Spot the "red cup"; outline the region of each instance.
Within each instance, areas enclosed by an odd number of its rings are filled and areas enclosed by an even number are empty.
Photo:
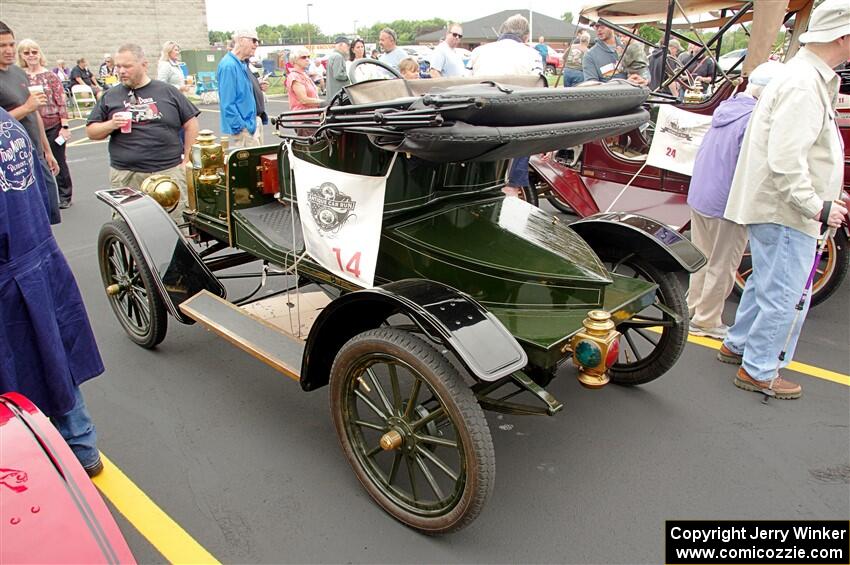
[[[115,112],[114,117],[125,118],[128,120],[120,129],[121,133],[130,133],[132,128],[132,112]]]

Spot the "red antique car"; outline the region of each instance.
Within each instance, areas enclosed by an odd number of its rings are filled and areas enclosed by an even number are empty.
[[[66,443],[45,415],[25,397],[16,393],[0,395],[0,563],[16,564],[27,563],[136,563],[134,558],[116,523],[92,482]]]
[[[614,144],[609,140],[596,140],[581,146],[532,157],[530,163],[531,189],[525,196],[533,202],[544,196],[558,210],[583,217],[605,211],[636,213],[651,217],[684,232],[689,228],[689,208],[686,203],[690,177],[646,165],[649,142],[644,132],[636,130],[620,137]],[[703,27],[721,27],[720,32],[705,43],[718,53],[723,33],[737,23],[752,20],[750,46],[744,66],[747,71],[766,59],[776,35],[778,11],[767,14],[760,12],[767,4],[728,0],[726,10],[713,13],[715,18],[698,23]],[[614,27],[627,26],[631,30],[636,24],[654,22],[668,14],[668,21],[681,18],[680,9],[692,18],[704,8],[717,9],[718,1],[692,0],[680,3],[683,8],[675,8],[675,0],[599,0],[583,13],[595,21],[602,21]],[[813,286],[812,306],[822,302],[838,289],[850,266],[850,229],[846,222],[828,243]],[[679,103],[678,107],[693,113],[711,115],[717,106],[744,85],[719,77],[711,96],[697,103]],[[846,193],[850,185],[850,76],[844,75],[842,87],[846,108],[839,112],[838,123],[845,147],[845,200],[850,200]],[[774,3],[769,9],[784,11],[785,22],[795,15],[795,22],[807,22],[813,0],[782,0]],[[746,252],[740,267],[736,290],[740,291],[752,267]],[[675,31],[679,24],[658,26],[669,36],[674,35],[683,41],[693,41]],[[792,28],[788,55],[795,53],[797,31]],[[686,76],[687,69],[671,69]],[[683,87],[691,81],[682,79]],[[675,74],[667,81],[676,80]]]

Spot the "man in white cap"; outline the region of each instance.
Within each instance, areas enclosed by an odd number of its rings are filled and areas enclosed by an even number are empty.
[[[835,111],[840,81],[833,68],[850,59],[850,3],[846,0],[827,0],[812,12],[808,31],[800,36],[800,42],[806,44],[786,66],[784,72],[767,85],[754,111],[747,130],[725,213],[727,219],[747,226],[752,254],[753,272],[747,282],[733,325],[728,332],[718,356],[721,361],[742,364],[733,383],[740,389],[770,394],[787,399],[801,397],[801,386],[781,378],[777,369],[788,365],[792,358],[803,321],[795,323],[795,307],[807,282],[815,257],[817,240],[822,228],[840,226],[847,211],[845,204],[839,202],[843,175],[843,152],[835,117]],[[807,300],[799,317],[804,319],[809,305]]]
[[[242,29],[234,33],[233,40],[233,48],[222,59],[217,68],[216,75],[219,90],[220,110],[220,121],[222,134],[231,136],[230,147],[247,147],[260,145],[263,140],[263,124],[269,123],[265,111],[263,94],[268,88],[268,83],[257,79],[250,71],[248,66],[250,57],[255,54],[259,41],[256,31],[252,29]]]

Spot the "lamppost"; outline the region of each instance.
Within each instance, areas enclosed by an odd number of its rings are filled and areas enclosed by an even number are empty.
[[[308,29],[307,27],[308,43],[308,47],[307,45],[308,50],[311,50],[311,35],[310,12],[310,8],[312,5],[312,3],[308,3],[306,4],[307,12],[307,21]]]
[[[355,37],[357,36],[357,32],[358,28],[357,29],[358,20],[355,20],[353,21],[354,25],[354,33]]]

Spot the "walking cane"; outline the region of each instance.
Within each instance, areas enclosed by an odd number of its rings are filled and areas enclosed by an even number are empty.
[[[778,376],[778,372],[782,363],[785,359],[787,350],[791,341],[793,333],[803,309],[808,296],[822,256],[827,244],[828,240],[834,236],[836,232],[836,228],[832,227],[828,227],[818,245],[813,265],[799,301],[795,306],[795,314],[783,347],[779,354],[775,373],[771,380],[768,388],[763,390],[764,397],[761,403],[768,404],[769,397],[774,397],[775,393],[773,389],[774,383]]]

